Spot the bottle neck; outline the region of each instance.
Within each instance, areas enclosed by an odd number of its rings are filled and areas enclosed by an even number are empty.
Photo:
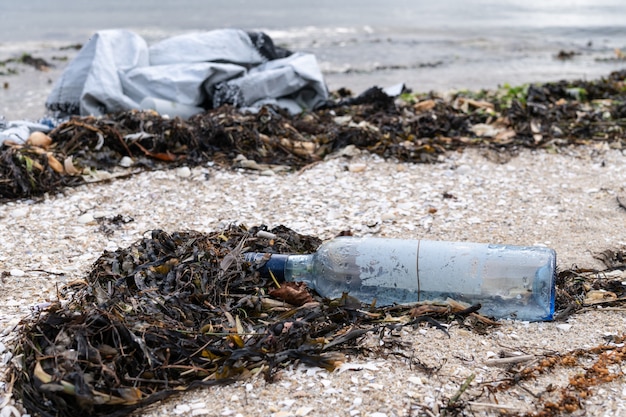
[[[313,263],[315,255],[309,254],[303,255],[290,255],[286,261],[284,271],[284,280],[287,282],[303,282],[312,288],[316,288],[315,282],[314,267]]]
[[[265,277],[269,277],[273,276],[278,282],[285,282],[285,266],[290,255],[280,254],[271,254],[266,263],[265,260],[269,254],[265,253],[249,252],[244,254],[245,260],[255,265],[257,265],[265,262],[261,267],[257,268],[260,274]]]

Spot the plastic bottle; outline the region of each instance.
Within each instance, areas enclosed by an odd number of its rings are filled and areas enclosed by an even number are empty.
[[[491,244],[374,238],[338,237],[321,245],[315,253],[307,255],[294,255],[247,253],[245,258],[257,266],[262,274],[269,275],[269,270],[278,281],[304,282],[323,296],[329,298],[339,298],[345,293],[369,304],[375,299],[378,306],[411,303],[421,301],[453,299],[472,304],[481,303],[480,313],[498,318],[509,318],[532,321],[551,320],[554,313],[556,254],[554,250],[544,247],[529,247]]]

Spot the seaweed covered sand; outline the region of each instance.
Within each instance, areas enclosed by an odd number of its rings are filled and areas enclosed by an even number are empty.
[[[587,108],[592,116],[553,127],[528,107],[529,89],[510,89],[501,97],[532,115],[514,139],[510,133],[515,128],[488,118],[488,95],[467,95],[457,103],[459,114],[475,113],[481,116],[458,146],[447,148],[445,135],[420,135],[389,149],[405,149],[411,143],[431,139],[415,148],[412,163],[377,151],[376,143],[333,148],[293,146],[296,134],[314,137],[276,111],[269,114],[281,121],[273,131],[290,139],[275,151],[286,159],[278,165],[251,153],[218,149],[209,162],[184,162],[189,148],[159,148],[142,137],[130,155],[140,172],[126,171],[114,164],[89,166],[89,156],[100,141],[96,131],[109,132],[95,120],[73,120],[65,132],[81,152],[58,153],[55,147],[44,149],[45,160],[31,157],[45,168],[50,154],[64,166],[57,178],[75,178],[111,174],[106,181],[69,188],[65,184],[34,199],[8,199],[1,208],[3,285],[2,322],[5,347],[16,343],[16,326],[27,313],[43,319],[41,326],[59,326],[61,315],[73,308],[61,291],[63,284],[76,293],[99,287],[96,271],[114,271],[115,259],[129,255],[137,256],[158,243],[171,253],[179,253],[193,268],[195,248],[204,240],[228,242],[228,224],[284,224],[298,232],[325,239],[347,229],[358,235],[368,235],[550,245],[560,254],[560,310],[565,321],[550,323],[503,322],[478,333],[469,321],[419,309],[415,314],[432,316],[446,331],[425,321],[408,327],[412,314],[399,312],[387,314],[377,332],[367,332],[337,358],[335,373],[295,358],[275,368],[270,380],[249,375],[228,385],[195,390],[135,413],[142,415],[178,414],[315,415],[345,409],[350,413],[388,415],[454,413],[462,415],[483,414],[553,415],[581,412],[623,411],[622,382],[623,275],[624,177],[619,98],[586,100],[583,90],[566,91],[567,96],[553,99],[556,110],[570,100]],[[437,126],[438,113],[427,113],[449,99],[431,96],[406,96],[402,105],[418,113],[414,126]],[[48,358],[34,356],[36,369],[50,396],[80,400],[79,406],[89,407],[89,401],[61,391],[72,388],[53,375]],[[232,352],[251,337],[236,324],[248,323],[242,309],[235,309],[229,335],[218,335]],[[333,125],[376,132],[365,117],[332,109]],[[127,262],[125,267],[154,274],[168,271],[175,266],[161,256],[162,264]],[[603,135],[558,136],[566,127],[587,123],[587,128],[615,129]],[[393,112],[370,103],[354,103],[344,106],[388,118]],[[127,120],[149,123],[157,116],[139,113],[113,116],[108,125]],[[48,354],[68,355],[74,341],[60,336]],[[128,358],[100,343],[97,355],[104,361]],[[123,157],[110,145],[93,164]],[[122,402],[140,398],[140,391],[121,389]],[[12,406],[13,383],[7,376],[6,407]],[[42,155],[28,147],[11,149],[17,154]],[[66,172],[65,160],[69,155],[79,175]],[[102,380],[115,384],[114,373],[98,373]],[[250,132],[235,122],[225,132]],[[111,143],[103,135],[102,146],[121,142],[114,134]],[[176,122],[159,119],[177,133]],[[20,356],[7,355],[5,360],[20,363]],[[342,319],[348,335],[354,323]],[[102,363],[83,362],[102,371]],[[356,308],[369,319],[372,312]],[[53,406],[68,410],[60,401]],[[123,135],[138,133],[135,127]]]

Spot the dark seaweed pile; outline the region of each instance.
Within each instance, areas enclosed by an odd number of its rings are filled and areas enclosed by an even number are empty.
[[[46,416],[123,416],[135,409],[195,387],[227,383],[260,374],[270,383],[284,364],[297,362],[333,370],[344,360],[344,355],[396,355],[427,374],[437,372],[421,364],[419,357],[403,355],[398,330],[408,326],[431,325],[447,333],[442,323],[459,325],[479,334],[499,324],[479,314],[480,305],[467,307],[455,302],[378,308],[345,296],[334,300],[324,299],[300,284],[279,284],[261,276],[241,255],[246,251],[277,253],[312,253],[321,241],[280,226],[269,231],[263,226],[251,228],[232,227],[207,234],[192,231],[168,233],[159,229],[127,248],[104,252],[94,265],[86,280],[72,283],[62,291],[70,298],[67,304],[56,304],[24,321],[11,366],[14,393],[31,414]],[[561,319],[593,305],[621,305],[626,299],[626,287],[620,278],[607,279],[607,272],[626,269],[625,251],[606,251],[598,256],[608,265],[605,271],[576,269],[560,271],[557,283],[557,310]],[[532,367],[511,380],[521,382],[561,362],[550,362],[539,370]],[[450,398],[450,412],[464,405]],[[497,390],[512,389],[518,382],[508,382]],[[363,342],[366,335],[378,338],[375,344]],[[594,379],[584,383],[586,388],[602,383]],[[600,300],[591,294],[602,294]]]
[[[244,113],[227,106],[206,112],[187,121],[164,118],[153,112],[130,112],[99,117],[76,117],[60,125],[49,134],[54,143],[45,149],[34,146],[4,146],[0,151],[0,200],[37,196],[68,186],[84,183],[95,170],[115,170],[124,156],[132,158],[135,168],[160,169],[182,165],[194,166],[211,161],[230,167],[238,154],[258,163],[282,165],[297,169],[349,145],[389,158],[414,162],[434,162],[439,154],[472,146],[514,152],[521,147],[558,149],[559,147],[603,142],[620,149],[626,145],[626,69],[596,81],[571,81],[502,88],[496,91],[460,92],[445,98],[433,94],[404,94],[396,101],[374,87],[358,97],[344,97],[347,92],[321,109],[292,116],[276,108],[266,107],[256,114]]]
[[[226,383],[261,373],[269,382],[284,363],[296,361],[332,370],[342,361],[337,352],[366,353],[358,341],[367,333],[390,332],[422,322],[429,322],[445,331],[434,318],[463,320],[468,317],[482,317],[473,326],[482,329],[495,323],[474,313],[449,307],[439,311],[422,310],[419,317],[410,318],[410,307],[375,310],[350,299],[323,300],[300,285],[283,284],[279,290],[271,280],[263,279],[241,256],[243,250],[271,252],[306,253],[314,251],[320,243],[319,239],[298,234],[282,226],[271,230],[275,238],[258,238],[256,233],[266,227],[233,227],[213,233],[179,232],[170,234],[158,229],[128,248],[105,253],[98,259],[85,282],[74,283],[64,290],[75,292],[71,302],[65,306],[55,305],[26,323],[16,353],[22,355],[21,364],[14,369],[15,391],[29,411],[43,416],[124,415],[137,408],[193,387]],[[403,323],[386,324],[381,320],[387,314],[408,317]],[[390,348],[396,343],[391,336],[384,343]]]

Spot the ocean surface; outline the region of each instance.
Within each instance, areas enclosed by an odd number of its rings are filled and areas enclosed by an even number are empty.
[[[619,59],[621,50],[626,53],[626,0],[434,0],[357,0],[302,2],[283,0],[184,0],[174,1],[152,0],[115,0],[99,1],[67,0],[0,0],[0,58],[37,48],[84,42],[97,30],[109,28],[127,28],[135,31],[151,42],[178,34],[230,27],[265,31],[280,45],[295,50],[315,53],[330,88],[347,87],[358,93],[373,85],[386,86],[403,83],[415,91],[492,88],[505,83],[516,84],[567,79],[589,79],[607,75],[614,70],[626,68],[626,58]],[[571,54],[570,59],[557,59],[559,52]]]

